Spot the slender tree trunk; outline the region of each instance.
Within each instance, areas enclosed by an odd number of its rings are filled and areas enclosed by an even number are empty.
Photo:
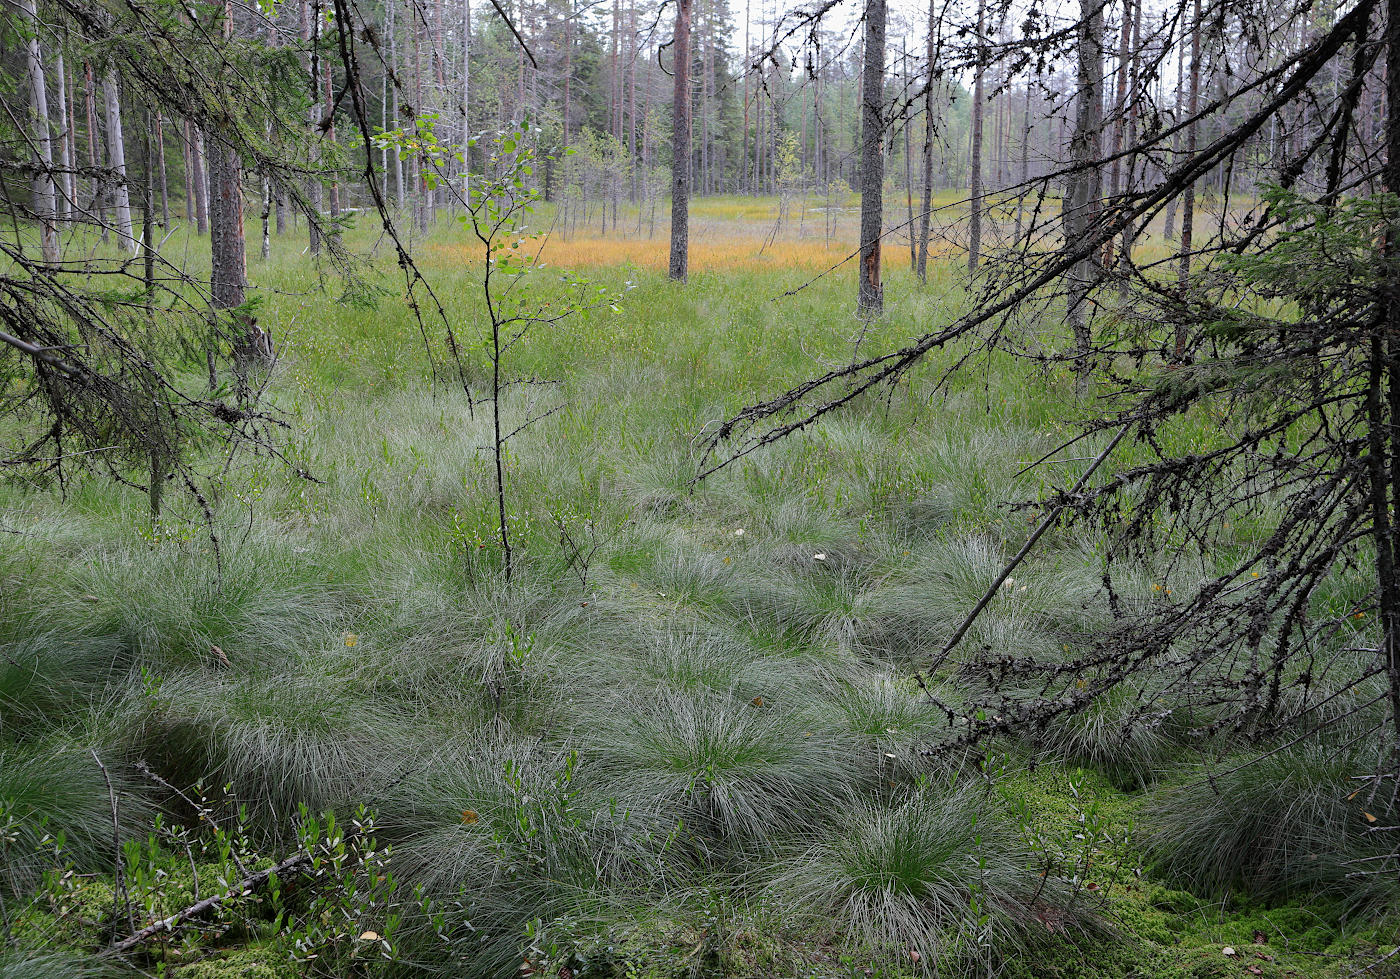
[[[471,27],[471,0],[463,0],[462,83],[462,143],[463,151],[462,174],[462,191],[464,199],[469,200],[471,165],[471,153],[468,145],[471,135],[470,115],[471,95],[470,79]],[[566,117],[564,121],[564,144],[566,148],[568,142],[567,109],[566,105]],[[388,6],[392,9],[392,1]]]
[[[970,206],[968,268],[970,274],[975,274],[979,266],[983,209],[982,165],[984,98],[984,77],[986,64],[985,27],[985,0],[979,0],[977,20],[977,51],[971,112],[970,187]]]
[[[143,112],[145,124],[140,137],[142,180],[142,230],[141,239],[146,305],[149,311],[153,306],[155,290],[155,273],[156,243],[154,213],[154,177],[153,170],[155,157],[153,134],[155,130],[152,113],[147,109]]]
[[[750,107],[750,72],[748,64],[751,52],[750,23],[752,0],[746,0],[745,9],[743,56],[744,60],[743,83],[743,117],[741,158],[743,171],[740,175],[740,188],[747,189],[749,181]]]
[[[415,126],[419,115],[424,111],[422,42],[423,19],[419,6],[419,0],[411,0],[411,34],[413,45],[413,70]],[[422,154],[413,154],[412,159],[414,203],[419,231],[426,234],[429,224],[429,208],[426,165]],[[520,57],[520,102],[523,103],[523,53]]]
[[[191,152],[194,189],[197,234],[202,235],[209,233],[209,205],[208,184],[205,165],[204,141],[202,133],[197,126],[192,126]]]
[[[209,146],[211,198],[210,219],[211,247],[211,305],[216,309],[232,309],[243,305],[246,299],[247,266],[241,162],[238,151],[216,137]],[[270,360],[272,351],[267,335],[251,318],[243,316],[236,325],[242,335],[234,341],[235,368],[241,384],[245,383],[248,368],[253,362]],[[223,26],[225,44],[232,38],[232,0],[225,0]]]
[[[68,222],[72,220],[76,189],[73,168],[75,157],[71,152],[72,129],[69,111],[69,98],[63,54],[60,50],[55,57],[57,116],[59,121],[57,190],[56,213],[59,222]]]
[[[1108,154],[1112,159],[1110,165],[1108,193],[1110,198],[1116,198],[1120,191],[1121,161],[1119,157],[1125,132],[1127,102],[1129,97],[1128,86],[1128,66],[1129,62],[1133,0],[1123,0],[1122,22],[1120,32],[1117,73],[1117,92],[1114,105],[1114,121]],[[1105,246],[1104,267],[1111,267],[1113,263],[1113,243],[1111,239]]]
[[[97,85],[91,63],[84,61],[88,161],[93,173],[91,188],[92,200],[91,208],[98,222],[102,241],[107,243],[109,234],[107,215],[107,197],[106,182],[103,177],[105,170],[103,166],[104,160],[99,149],[99,144],[105,145],[100,135],[96,91]]]
[[[669,274],[672,280],[686,281],[688,277],[688,215],[691,153],[690,142],[691,113],[690,80],[691,55],[690,46],[692,0],[676,0],[676,13],[673,49],[673,149],[672,172],[672,213]]]
[[[1126,130],[1123,191],[1131,195],[1136,189],[1136,152],[1139,114],[1141,103],[1137,90],[1140,83],[1142,1],[1138,0],[1133,5],[1133,35],[1130,60]],[[1121,233],[1118,264],[1121,277],[1122,289],[1126,290],[1131,267],[1132,251],[1136,228],[1133,223],[1129,223]]]
[[[1194,120],[1199,110],[1199,97],[1201,69],[1200,60],[1201,0],[1194,0],[1190,74],[1187,113],[1191,122],[1187,125],[1185,138],[1187,158],[1194,156],[1197,148],[1197,135],[1198,123]],[[1195,181],[1188,184],[1182,196],[1181,230],[1178,275],[1178,289],[1185,295],[1189,283],[1195,204]],[[1184,326],[1178,326],[1174,340],[1174,358],[1179,361],[1184,358],[1186,337]]]
[[[926,283],[932,201],[932,188],[934,168],[933,154],[935,131],[934,98],[937,16],[937,0],[929,0],[926,50],[927,74],[924,104],[925,124],[923,150],[923,191],[919,238],[919,252],[916,272],[921,283]]]
[[[161,226],[164,230],[170,228],[168,174],[167,169],[163,114],[158,110],[155,116],[154,129],[157,152],[157,162],[159,181],[162,221]]]
[[[187,224],[195,224],[195,214],[191,157],[191,124],[185,120],[180,135],[180,143],[182,151],[183,175],[183,185],[185,189],[185,217]]]
[[[634,205],[640,204],[637,159],[637,145],[638,125],[636,115],[636,63],[638,59],[637,42],[637,14],[635,0],[630,0],[629,5],[628,56],[626,64],[626,77],[628,88],[627,138],[630,181],[629,201]]]
[[[860,263],[858,269],[858,314],[875,317],[883,312],[883,288],[881,280],[881,239],[883,231],[883,194],[884,160],[882,149],[883,135],[883,119],[884,63],[887,13],[886,0],[867,0],[865,14],[863,82],[861,128],[861,184]]]
[[[328,124],[325,130],[326,141],[334,147],[336,141],[336,132],[334,124],[334,110],[335,104],[330,61],[325,60],[323,70],[325,109],[325,120]],[[333,175],[328,191],[330,217],[334,220],[339,218],[342,212],[339,181]]]
[[[1175,123],[1182,121],[1184,106],[1183,102],[1185,69],[1184,53],[1186,48],[1185,30],[1177,45],[1178,58],[1175,100],[1173,110]],[[1176,213],[1179,199],[1174,195],[1167,203],[1164,219],[1164,238],[1169,241],[1173,239]],[[1180,147],[1180,133],[1172,134],[1170,158],[1175,162]]]
[[[1029,150],[1032,134],[1031,111],[1032,88],[1031,79],[1027,77],[1022,120],[1020,166],[1017,181],[1020,191],[1018,195],[1014,239],[1017,245],[1021,244],[1023,232],[1023,215],[1027,184],[1029,179]]]
[[[35,147],[35,173],[31,183],[31,207],[39,226],[43,261],[48,264],[58,263],[59,257],[55,204],[56,195],[53,174],[52,126],[50,121],[41,45],[38,37],[39,25],[35,0],[22,0],[22,7],[34,35],[26,42],[30,117],[30,128]]]
[[[1101,198],[1101,146],[1103,67],[1103,8],[1101,0],[1080,0],[1081,10],[1078,47],[1078,69],[1075,130],[1070,143],[1072,174],[1067,190],[1063,223],[1067,245],[1080,241],[1096,222]],[[1068,277],[1068,317],[1074,338],[1075,369],[1081,393],[1086,389],[1092,365],[1091,350],[1092,338],[1088,321],[1088,297],[1098,266],[1097,257],[1090,256],[1076,263]]]
[[[125,157],[119,84],[115,70],[109,68],[103,82],[106,114],[108,163],[116,181],[114,189],[116,231],[122,248],[130,252],[135,253],[137,243],[134,237]]]
[[[913,122],[912,115],[907,109],[903,123],[903,141],[907,215],[906,232],[908,236],[911,265],[911,271],[917,270],[917,260],[912,190],[913,186],[912,169],[912,157],[910,128]],[[911,76],[908,61],[907,43],[902,36],[901,45],[905,91],[909,91]]]
[[[316,51],[319,36],[320,0],[302,0],[300,8],[300,31],[305,50],[302,56],[303,77],[308,86],[309,104],[307,111],[307,135],[311,144],[310,163],[314,170],[320,161],[318,124],[320,112],[319,81],[319,58]],[[308,249],[311,255],[318,255],[321,248],[319,218],[322,196],[322,186],[318,172],[307,177],[306,193],[311,213],[308,222]]]

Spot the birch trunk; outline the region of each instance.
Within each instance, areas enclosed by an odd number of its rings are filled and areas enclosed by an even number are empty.
[[[108,165],[114,179],[113,187],[115,227],[121,248],[134,254],[137,244],[132,231],[132,220],[125,154],[119,84],[115,71],[109,68],[103,81],[107,134]]]

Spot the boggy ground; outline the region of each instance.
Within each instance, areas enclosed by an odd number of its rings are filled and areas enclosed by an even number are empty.
[[[488,411],[449,384],[430,384],[429,358],[391,266],[376,274],[385,291],[371,307],[337,304],[290,237],[249,269],[284,355],[268,395],[290,425],[283,451],[313,482],[276,460],[240,456],[221,484],[216,550],[195,506],[176,503],[152,526],[140,494],[97,480],[0,486],[0,794],[5,979],[121,971],[91,951],[234,880],[309,845],[328,855],[320,892],[289,873],[276,894],[261,889],[179,940],[148,944],[144,971],[193,979],[329,974],[633,976],[1343,976],[1396,964],[1395,885],[1347,876],[1366,851],[1363,804],[1346,793],[1364,747],[1294,746],[1240,770],[1244,743],[1201,739],[1185,708],[1142,715],[1134,688],[1050,729],[953,756],[923,753],[949,735],[949,721],[914,681],[1035,520],[1009,505],[1075,479],[1086,460],[1021,471],[1070,435],[1084,411],[1069,378],[1000,356],[978,358],[945,390],[932,385],[941,363],[697,484],[707,432],[735,410],[852,356],[898,344],[963,302],[958,258],[940,262],[920,289],[888,248],[887,317],[867,326],[853,320],[851,276],[841,270],[781,299],[844,253],[791,227],[766,244],[765,215],[720,203],[702,217],[691,284],[679,289],[659,270],[663,244],[575,236],[545,246],[550,268],[579,267],[608,301],[533,331],[508,353],[507,427],[544,415],[508,443],[506,496],[518,559],[507,583],[496,538]],[[1066,525],[1053,531],[968,635],[956,662],[928,680],[940,701],[958,704],[977,684],[983,655],[1060,656],[1102,619],[1100,532]],[[479,282],[462,232],[444,223],[419,251],[462,343],[474,395],[485,379]],[[1143,566],[1133,601],[1169,601],[1173,583]],[[1220,419],[1200,419],[1163,435],[1177,445],[1207,444]],[[126,911],[112,876],[114,822],[133,908]],[[1239,540],[1265,531],[1267,511],[1237,516]],[[543,301],[560,295],[548,270],[525,286]],[[1337,581],[1317,600],[1345,603],[1348,583]]]

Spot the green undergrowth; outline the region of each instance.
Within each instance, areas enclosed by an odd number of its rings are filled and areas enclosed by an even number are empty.
[[[861,327],[848,316],[853,284],[832,274],[780,302],[808,273],[774,266],[696,274],[684,289],[636,268],[592,273],[624,301],[533,332],[511,350],[511,375],[541,382],[509,388],[500,407],[518,433],[503,458],[516,563],[507,582],[498,540],[487,406],[432,378],[412,313],[398,300],[357,307],[321,291],[287,239],[249,273],[265,294],[259,317],[283,346],[267,399],[287,423],[278,459],[242,454],[215,483],[215,524],[176,493],[153,524],[143,495],[91,476],[0,484],[0,978],[108,974],[123,963],[95,952],[193,897],[194,877],[236,882],[232,850],[252,869],[325,845],[327,815],[375,819],[374,854],[345,841],[334,877],[288,874],[276,896],[261,888],[133,960],[142,971],[198,979],[303,975],[642,979],[978,976],[1345,976],[1394,949],[1400,892],[1391,877],[1349,878],[1397,814],[1352,794],[1373,716],[1361,709],[1319,754],[1237,738],[1210,708],[1139,675],[1080,711],[974,751],[927,752],[957,739],[946,710],[993,699],[997,662],[1006,655],[1059,664],[1104,623],[1105,529],[1057,524],[997,594],[944,668],[918,679],[1041,515],[1014,505],[1076,480],[1093,451],[1027,471],[1027,465],[1070,438],[1090,408],[1063,373],[1032,374],[999,352],[942,385],[939,372],[968,350],[936,354],[897,385],[696,483],[710,461],[703,435],[740,408],[854,356],[884,352],[955,314],[964,300],[954,264],[938,265],[926,291],[892,268],[885,319]],[[1127,607],[1155,607],[1275,524],[1266,499],[1228,516],[1216,551],[1185,552],[1171,573],[1153,562],[1119,570],[1118,597]],[[443,259],[433,286],[452,312],[473,394],[485,374],[476,273]],[[1220,438],[1221,418],[1190,416],[1159,434],[1167,451],[1195,451]],[[1317,678],[1316,711],[1367,702],[1374,688],[1329,689]],[[1318,586],[1320,609],[1348,608],[1356,586],[1343,574]],[[113,838],[120,839],[132,914],[117,910]],[[1114,462],[1131,466],[1146,450],[1125,440]],[[388,265],[369,274],[388,290],[398,274]],[[1337,642],[1367,641],[1369,621]]]

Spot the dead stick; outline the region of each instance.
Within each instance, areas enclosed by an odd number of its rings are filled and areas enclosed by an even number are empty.
[[[89,750],[102,775],[108,791],[111,810],[114,852],[114,899],[113,918],[124,903],[128,927],[134,927],[135,923],[124,875],[124,863],[120,829],[117,796],[107,769],[94,749]]]
[[[298,867],[311,861],[311,853],[302,852],[287,858],[277,865],[254,874],[240,881],[227,891],[204,899],[167,918],[157,921],[113,945],[109,951],[118,954],[127,952],[156,935],[173,930],[185,922],[231,899],[247,895],[254,889],[262,885],[275,874],[280,874]]]
[[[1071,497],[1080,491],[1091,476],[1129,430],[1126,424],[1115,436],[1036,529],[1020,550],[1005,566],[986,592],[957,628],[930,668],[930,673],[940,667],[968,630],[997,593],[1003,583],[1057,519]]]

